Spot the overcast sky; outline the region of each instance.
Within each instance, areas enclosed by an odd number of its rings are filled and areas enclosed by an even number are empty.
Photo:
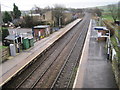
[[[1,10],[4,11],[12,11],[13,7],[13,3],[15,3],[18,7],[20,10],[29,10],[36,5],[37,6],[41,7],[42,8],[49,6],[52,7],[56,4],[60,4],[66,6],[64,7],[71,8],[69,7],[74,8],[83,8],[92,7],[105,5],[109,4],[116,3],[119,1],[120,1],[120,0],[1,0]]]

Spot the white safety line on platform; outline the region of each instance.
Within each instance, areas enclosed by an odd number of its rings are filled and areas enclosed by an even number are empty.
[[[0,79],[0,87],[6,83],[7,82],[21,70],[27,65],[36,57],[41,53],[47,48],[51,45],[49,44],[52,44],[66,33],[74,26],[79,22],[81,21],[81,19],[77,19],[77,20],[69,24],[64,28],[61,29],[63,30],[58,31],[57,35],[60,35],[57,37],[53,37],[56,38],[52,41],[51,41],[47,44],[45,44],[47,45],[42,48],[41,49],[39,53],[37,51],[37,55],[35,52],[34,54],[36,55],[32,57],[32,55],[26,58],[27,59],[31,59],[27,62],[20,68],[10,76],[9,75],[9,79],[8,77],[7,79],[3,81]],[[60,32],[60,33],[59,34],[59,32]],[[18,64],[18,66],[19,66],[19,65]],[[1,78],[2,78],[2,77],[1,76]]]

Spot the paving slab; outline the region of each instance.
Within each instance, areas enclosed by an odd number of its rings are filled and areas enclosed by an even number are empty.
[[[96,22],[93,20],[92,20],[90,25],[89,28],[88,34],[89,32],[88,38],[87,36],[85,43],[87,44],[84,47],[84,51],[82,55],[82,56],[77,73],[74,84],[73,88],[117,88],[117,86],[114,75],[112,70],[112,66],[110,62],[107,61],[107,57],[105,45],[105,42],[103,41],[98,42],[96,39],[97,37],[97,31],[94,30],[93,27],[96,26]]]

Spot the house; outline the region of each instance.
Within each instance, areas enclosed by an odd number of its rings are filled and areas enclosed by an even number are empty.
[[[56,19],[53,14],[55,12],[51,10],[52,11],[47,11],[41,14],[29,14],[29,16],[32,16],[35,21],[43,21],[47,23],[45,24],[50,24],[54,25],[54,23],[56,20]],[[79,15],[77,14],[74,15],[73,12],[69,11],[64,11],[63,13],[65,17],[64,20],[66,22],[67,22],[73,19],[74,18],[78,18]]]
[[[65,11],[64,14],[65,18],[65,22],[71,21],[73,18],[73,13],[69,11]]]
[[[35,21],[42,21],[42,15],[38,14],[29,14],[29,16],[32,16]]]
[[[48,11],[44,13],[43,13],[42,17],[42,21],[47,21],[47,23],[52,24],[54,24],[54,20],[55,18],[53,16],[53,11]]]
[[[64,10],[59,13],[63,13],[62,14],[55,16],[56,14],[54,13],[58,13],[54,10],[42,10],[38,12],[36,13],[37,12],[32,12],[30,15],[30,11],[28,15],[31,16],[32,16],[34,24],[35,25],[40,25],[38,24],[45,25],[50,25],[54,27],[54,26],[57,27],[65,27],[63,26],[69,23],[73,20],[78,19],[76,18],[81,18],[79,17],[83,15],[79,12],[75,12],[70,10]]]

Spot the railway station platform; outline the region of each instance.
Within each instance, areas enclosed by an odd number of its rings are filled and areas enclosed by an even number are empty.
[[[80,61],[78,69],[74,83],[73,88],[87,88],[87,89],[91,88],[91,90],[95,88],[115,88],[113,89],[118,90],[115,80],[114,75],[112,69],[112,67],[111,62],[107,61],[107,58],[105,46],[105,42],[98,42],[96,39],[97,35],[97,31],[94,30],[93,27],[96,26],[96,23],[93,19],[90,24],[87,36],[85,42]]]
[[[20,53],[16,56],[11,58],[11,59],[8,60],[3,63],[0,64],[0,87],[10,80],[10,79],[18,73],[27,65],[35,58],[44,51],[48,48],[61,37],[66,33],[73,27],[82,20],[80,19],[78,19],[74,21],[69,24],[63,28],[62,27],[59,31],[55,32],[49,36],[41,40],[36,42],[32,48],[31,46],[31,48]]]

